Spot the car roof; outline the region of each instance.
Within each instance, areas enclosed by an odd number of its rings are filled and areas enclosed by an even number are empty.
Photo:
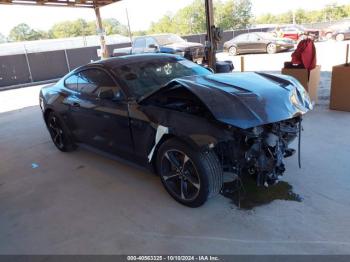
[[[161,59],[172,58],[181,59],[181,57],[177,55],[168,54],[160,53],[150,53],[146,54],[136,54],[120,56],[97,61],[90,63],[81,67],[79,67],[79,69],[91,67],[102,66],[102,67],[111,69],[116,67],[130,63],[149,61],[151,61],[154,59]]]

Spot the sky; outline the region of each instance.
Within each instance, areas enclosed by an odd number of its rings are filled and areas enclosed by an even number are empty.
[[[26,23],[35,29],[48,30],[53,24],[67,20],[74,20],[81,18],[88,20],[95,20],[95,15],[92,9],[77,8],[45,7],[19,6],[0,5],[0,33],[7,35],[14,26],[22,22]],[[125,24],[127,23],[126,16],[126,7],[128,10],[132,31],[143,30],[147,29],[150,25],[152,21],[156,21],[168,12],[173,13],[192,2],[192,0],[124,0],[101,8],[101,14],[103,18],[115,18]],[[299,8],[303,8],[309,10],[316,9],[320,9],[329,3],[350,4],[350,0],[252,0],[253,6],[253,14],[256,16],[269,12],[276,14],[290,10]]]

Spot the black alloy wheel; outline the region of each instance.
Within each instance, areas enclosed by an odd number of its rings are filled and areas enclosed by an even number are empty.
[[[200,189],[200,178],[196,169],[192,161],[185,153],[174,149],[172,149],[165,152],[162,158],[161,167],[162,172],[161,173],[163,182],[168,190],[179,199],[186,201],[192,201],[198,196]]]
[[[58,117],[54,112],[51,112],[48,117],[47,120],[47,125],[50,135],[55,146],[61,151],[66,152],[73,151],[76,147],[72,141],[62,123]]]
[[[198,207],[205,203],[207,199],[216,195],[220,192],[223,182],[222,167],[216,155],[213,151],[202,151],[191,147],[185,143],[176,139],[171,139],[164,142],[160,147],[157,153],[156,163],[157,167],[157,171],[166,190],[175,200],[189,207]]]

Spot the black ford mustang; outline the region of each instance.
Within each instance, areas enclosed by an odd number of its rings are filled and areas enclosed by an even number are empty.
[[[171,196],[182,204],[193,207],[201,206],[208,198],[219,193],[223,185],[223,174],[230,173],[240,176],[246,175],[254,177],[259,185],[273,184],[285,169],[283,158],[294,152],[287,145],[299,135],[301,116],[312,108],[308,95],[300,84],[293,77],[272,75],[260,73],[238,73],[216,74],[179,56],[160,54],[124,56],[93,63],[78,68],[61,79],[58,83],[43,88],[40,93],[40,104],[46,124],[55,145],[60,151],[72,151],[81,142],[154,169]]]

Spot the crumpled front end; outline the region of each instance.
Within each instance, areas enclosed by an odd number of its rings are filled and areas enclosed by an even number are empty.
[[[229,141],[225,141],[218,144],[215,148],[215,150],[221,161],[223,168],[223,172],[232,173],[240,177],[247,175],[251,176],[257,181],[257,185],[262,186],[266,186],[271,185],[277,182],[279,177],[282,176],[285,170],[284,158],[291,156],[296,152],[294,149],[289,148],[289,144],[297,137],[301,127],[301,117],[299,116],[294,118],[274,123],[247,129],[236,129],[232,130],[233,134],[233,139]]]
[[[164,111],[164,116],[158,109],[153,115],[157,119],[156,123],[169,128],[170,134],[189,138],[203,150],[215,150],[223,168],[224,173],[230,173],[240,177],[247,175],[253,176],[256,180],[258,185],[263,185],[267,186],[275,183],[285,170],[284,158],[289,157],[297,151],[288,147],[291,142],[300,135],[302,116],[313,108],[307,93],[297,80],[291,77],[258,73],[247,73],[245,74],[219,74],[204,76],[195,76],[176,79],[162,89],[143,100],[143,104],[164,108],[172,111]],[[149,115],[152,106],[144,110]]]

